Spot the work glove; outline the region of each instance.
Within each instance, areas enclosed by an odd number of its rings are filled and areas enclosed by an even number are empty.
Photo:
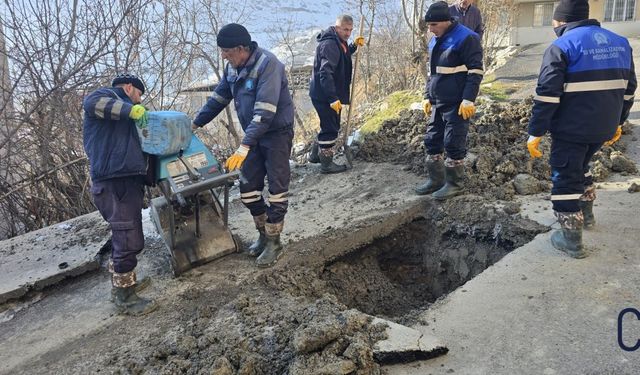
[[[429,100],[428,99],[424,99],[422,102],[422,104],[423,110],[426,116],[430,116],[432,108],[432,106]]]
[[[527,147],[530,154],[531,158],[538,158],[542,156],[543,155],[541,151],[539,149],[539,145],[541,141],[542,137],[530,136],[529,137],[527,141]]]
[[[129,117],[134,120],[137,127],[141,129],[145,129],[148,124],[148,113],[145,108],[145,107],[140,104],[135,104],[137,105],[132,106]]]
[[[340,114],[342,108],[342,104],[341,104],[340,100],[336,100],[330,104],[330,107],[338,114]]]
[[[603,144],[606,146],[611,146],[618,141],[621,136],[622,132],[622,125],[619,125],[612,139],[611,139]]]
[[[245,160],[250,149],[249,147],[241,144],[239,148],[235,152],[235,153],[228,158],[225,164],[225,166],[229,172],[233,171],[242,167],[242,165]]]
[[[359,47],[361,47],[365,45],[365,38],[362,36],[357,36],[354,40],[354,44]]]
[[[466,100],[463,100],[459,107],[459,109],[458,114],[462,116],[464,120],[468,120],[470,118],[475,114],[476,110],[474,103],[470,101],[465,99]]]
[[[137,104],[133,105],[130,112],[129,117],[134,120],[139,120],[146,112],[146,110],[144,106],[140,104]]]

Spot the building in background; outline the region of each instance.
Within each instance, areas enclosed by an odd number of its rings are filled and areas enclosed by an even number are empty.
[[[518,15],[510,37],[510,45],[524,45],[550,42],[556,39],[551,23],[554,9],[558,2],[554,1],[528,0],[514,0],[518,7]],[[590,18],[599,20],[603,27],[626,37],[640,37],[640,11],[639,0],[590,0]]]

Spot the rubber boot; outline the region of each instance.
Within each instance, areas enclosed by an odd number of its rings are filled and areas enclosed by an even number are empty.
[[[319,171],[323,174],[341,173],[347,170],[347,165],[339,165],[333,162],[333,155],[334,155],[333,151],[330,147],[329,149],[321,149],[319,152],[319,157],[321,165],[321,170]]]
[[[428,173],[428,178],[426,182],[418,186],[415,190],[416,194],[423,195],[430,194],[438,190],[443,187],[444,183],[445,176],[445,172],[444,161],[441,159],[437,160],[433,160],[429,158],[426,162],[426,166]]]
[[[267,217],[266,213],[259,216],[255,216],[253,217],[256,228],[259,233],[259,238],[251,245],[249,247],[247,252],[249,256],[254,257],[258,257],[263,251],[266,245],[265,225]]]
[[[267,222],[265,226],[265,231],[267,240],[265,248],[261,255],[260,255],[256,261],[256,265],[259,267],[269,267],[275,264],[283,251],[283,247],[280,241],[280,235],[282,231],[284,221],[276,224],[269,223]]]
[[[584,221],[583,228],[586,229],[592,228],[595,224],[595,218],[593,212],[593,203],[596,198],[596,190],[595,185],[591,184],[586,186],[584,192],[580,198],[579,204],[581,210],[583,214]]]
[[[593,212],[593,201],[581,201],[579,202],[581,210],[583,214],[584,221],[583,225],[583,229],[591,229],[595,224],[596,223],[595,218]]]
[[[561,229],[554,232],[551,237],[551,242],[554,247],[555,248],[566,253],[573,258],[579,259],[581,258],[585,258],[587,255],[583,248],[582,239],[582,232],[584,220],[581,210],[577,212],[555,212],[555,214],[561,227]]]
[[[136,281],[135,288],[135,293],[139,293],[151,285],[151,278],[147,276],[146,276],[141,279]],[[115,272],[113,266],[113,260],[114,259],[110,258],[108,264],[108,271],[113,275]],[[111,293],[110,301],[113,302],[115,301],[115,289],[112,288]]]
[[[461,194],[463,191],[464,169],[464,164],[460,164],[453,167],[447,166],[445,168],[445,183],[443,187],[433,193],[432,196],[434,199],[441,200],[445,200]]]
[[[317,140],[313,142],[308,160],[309,163],[320,163],[319,152],[319,148]]]
[[[137,295],[135,290],[136,280],[136,275],[134,270],[126,273],[114,273],[112,277],[112,286],[114,300],[113,302],[118,310],[119,313],[133,316],[144,315],[156,310],[158,306],[155,301],[142,298]]]

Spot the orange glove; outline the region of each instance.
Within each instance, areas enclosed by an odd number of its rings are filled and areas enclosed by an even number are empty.
[[[342,108],[342,104],[341,104],[340,100],[336,100],[330,104],[330,107],[338,114],[340,114]]]
[[[423,110],[426,116],[430,116],[432,108],[432,106],[429,100],[428,99],[424,99],[422,102]]]
[[[612,139],[611,139],[603,144],[606,146],[611,146],[617,142],[620,138],[622,133],[622,125],[619,125]]]
[[[354,39],[354,44],[359,47],[361,47],[365,45],[365,38],[363,36],[359,36]]]
[[[470,118],[475,114],[476,110],[474,103],[470,101],[465,99],[460,105],[459,109],[458,114],[462,116],[464,120],[468,120]]]
[[[251,147],[243,145],[240,146],[233,155],[228,158],[225,164],[225,166],[229,172],[233,171],[242,167],[242,165],[246,158]]]
[[[527,143],[527,147],[530,154],[531,158],[537,158],[542,157],[542,153],[539,149],[539,145],[541,141],[542,137],[529,136]]]

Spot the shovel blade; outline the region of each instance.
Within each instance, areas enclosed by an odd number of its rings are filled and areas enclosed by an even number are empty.
[[[353,156],[352,151],[349,145],[345,144],[344,147],[344,152],[346,160],[347,164],[346,162],[348,168],[351,169],[353,168]]]

